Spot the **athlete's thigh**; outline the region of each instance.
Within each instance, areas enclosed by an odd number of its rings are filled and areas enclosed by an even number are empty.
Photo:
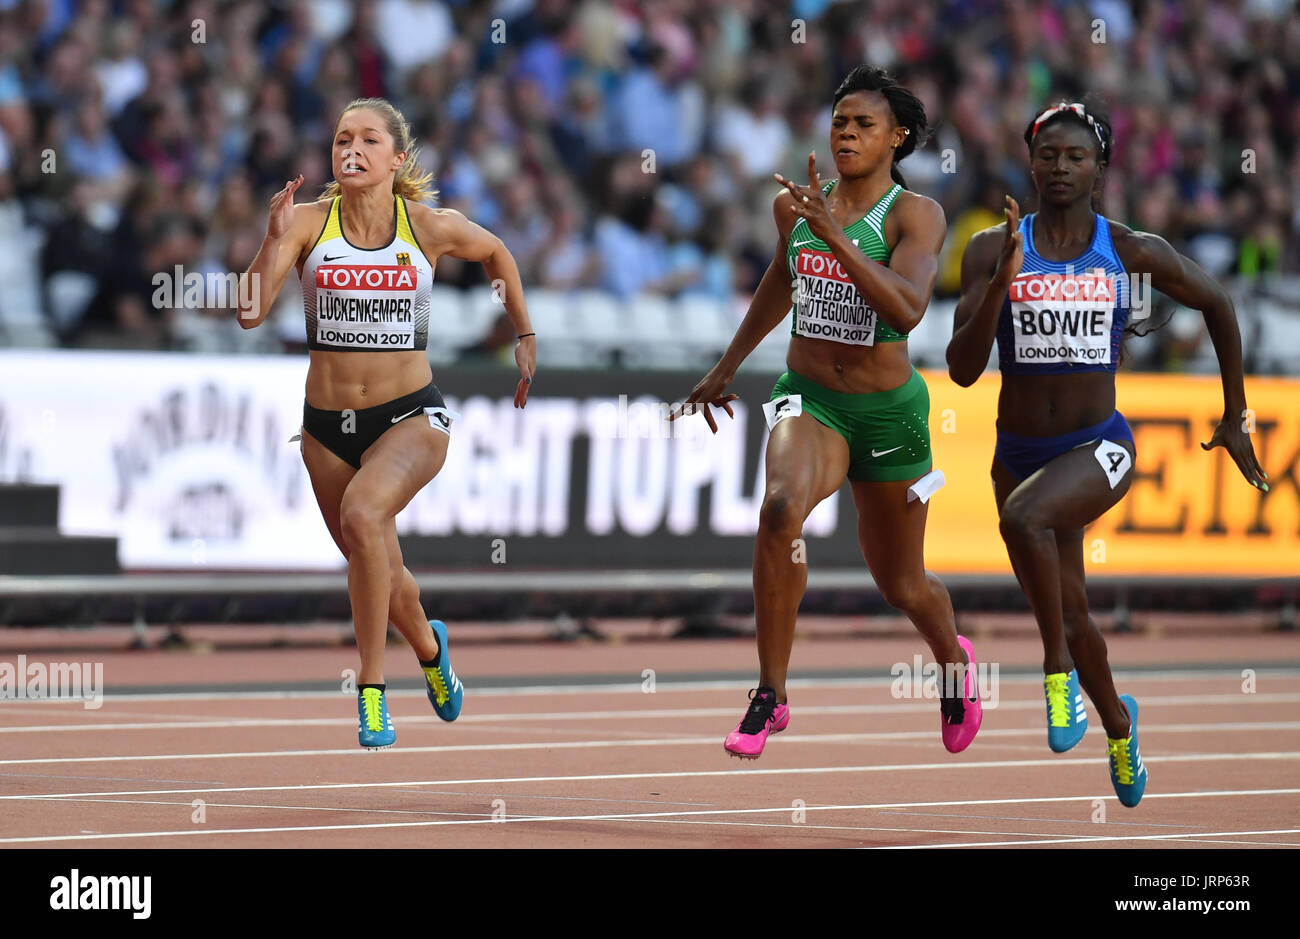
[[[1055,530],[1062,601],[1062,608],[1068,620],[1073,616],[1087,617],[1087,599],[1084,575],[1082,545],[1084,532],[1082,528],[1072,529],[1062,527]],[[995,458],[991,471],[997,508],[1000,514],[1005,502],[1022,483]],[[1009,555],[1014,573],[1024,583],[1014,555]]]
[[[806,413],[777,421],[770,434],[765,459],[767,493],[780,493],[792,499],[802,500],[804,517],[820,502],[838,490],[846,476],[849,464],[849,447],[842,435]]]
[[[343,494],[357,471],[305,431],[303,430],[301,452],[317,502],[328,531],[345,558],[350,555],[341,535],[339,517]]]
[[[907,490],[917,479],[892,481],[851,480],[851,487],[859,521],[859,538],[864,558],[877,582],[892,582],[908,573],[922,573],[924,569],[924,536],[929,504],[920,500],[908,501]]]
[[[1079,530],[1098,518],[1118,502],[1127,491],[1132,481],[1133,445],[1124,439],[1117,444],[1094,442],[1071,450],[1053,459],[1021,483],[1003,502],[999,513],[1004,516],[1010,512],[1031,518],[1043,526],[1063,530]],[[1121,446],[1128,455],[1127,468],[1114,478],[1105,470],[1096,453],[1112,452],[1115,445]]]
[[[400,422],[384,433],[361,456],[362,466],[348,485],[345,498],[363,503],[387,518],[395,517],[410,501],[440,470],[446,458],[450,436],[432,428],[424,418],[412,418]]]
[[[999,515],[1006,500],[1022,482],[1009,470],[1004,467],[995,457],[991,467],[991,476],[994,492],[995,502]]]
[[[1007,469],[995,458],[992,463],[991,472],[995,501],[999,517],[1006,501],[1010,496],[1023,482]],[[1024,582],[1021,569],[1017,566],[1015,557],[1008,552],[1008,557],[1014,573],[1018,580],[1023,586]]]

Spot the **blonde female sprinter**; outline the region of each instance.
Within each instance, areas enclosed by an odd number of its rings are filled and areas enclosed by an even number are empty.
[[[519,337],[514,356],[522,374],[515,393],[515,407],[524,407],[535,369],[536,350],[516,263],[499,238],[452,210],[431,208],[420,203],[432,194],[430,174],[419,174],[408,123],[387,100],[370,98],[352,101],[339,117],[330,153],[334,181],[317,202],[295,205],[292,199],[303,178],[292,179],[271,201],[266,237],[244,278],[252,278],[250,291],[242,282],[240,325],[252,329],[264,320],[292,268],[297,269],[304,295],[309,353],[301,450],[324,521],[348,562],[348,587],[361,666],[358,687],[359,743],[370,750],[392,746],[396,735],[385,700],[384,654],[387,624],[392,622],[416,652],[436,714],[453,721],[461,711],[462,687],[450,664],[445,623],[425,619],[415,579],[404,566],[394,518],[444,465],[453,419],[435,385],[425,350],[431,321],[430,298],[436,260],[443,255],[481,263],[498,290]]]

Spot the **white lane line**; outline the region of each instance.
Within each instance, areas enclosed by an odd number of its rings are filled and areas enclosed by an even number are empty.
[[[812,825],[805,822],[795,823],[743,822],[714,820],[612,818],[609,820],[648,823],[703,825],[816,830],[923,833],[969,835],[982,834],[1004,836],[1047,837],[1070,837],[1064,833],[1042,832],[1017,832],[1001,830],[892,828],[872,826]],[[208,801],[204,808],[256,809],[330,812],[348,814],[387,814],[414,815],[443,818],[449,817],[482,819],[491,817],[490,813],[475,813],[425,810],[373,809],[341,806],[303,806],[282,804],[222,803]],[[144,800],[138,799],[86,799],[65,799],[64,801],[81,803],[158,805],[190,809],[193,803],[186,801]],[[656,802],[652,800],[586,799],[575,800],[564,797],[510,795],[511,800],[550,801],[584,801],[698,806],[702,803]],[[898,813],[955,818],[1020,820],[1033,822],[1075,824],[1093,824],[1082,820],[1060,819],[1038,819],[1030,817],[968,816],[954,816],[941,813]],[[516,820],[531,816],[515,816]],[[1149,826],[1154,827],[1181,827],[1177,826]]]
[[[404,747],[394,753],[514,752],[543,749],[601,749],[703,745],[718,746],[717,736],[680,736],[636,739],[629,730],[629,739],[532,741],[507,743],[457,744],[417,747]],[[95,756],[28,758],[0,760],[0,766],[14,766],[155,761],[179,761],[306,757],[371,755],[361,747],[330,749],[250,751],[168,754],[119,754]],[[1226,723],[1143,725],[1140,732],[1144,735],[1163,733],[1258,732],[1300,730],[1300,722],[1246,722],[1242,723]],[[931,739],[934,735],[932,731],[802,734],[785,738],[784,743],[808,744],[885,742]],[[1042,734],[1042,728],[1004,728],[987,730],[986,737],[1021,737]]]
[[[283,804],[223,803],[205,801],[205,808],[216,807],[226,808],[275,809],[281,808],[306,811],[355,812],[428,815],[433,816],[461,816],[486,817],[491,813],[472,813],[425,810],[369,809],[348,806],[300,806]],[[595,802],[621,804],[638,804],[662,806],[712,807],[715,803],[685,802],[657,799],[629,799],[543,795],[528,795],[508,794],[511,801],[558,801]],[[185,807],[187,811],[194,806],[190,800],[160,800],[93,798],[67,798],[61,801],[83,803],[162,805]],[[444,792],[439,794],[448,795],[469,796],[481,800],[504,796],[504,794],[465,792]],[[418,790],[397,790],[417,793],[427,797],[434,793]]]
[[[1220,836],[1279,834],[1299,834],[1300,829],[1276,829],[1274,830],[1248,830],[1217,832],[1200,832],[1181,834],[1098,836],[1085,836],[1033,841],[968,842],[952,843],[882,846],[880,850],[907,850],[921,848],[951,848],[1029,846],[1056,844],[1095,843],[1105,843],[1123,841],[1177,841],[1190,840],[1203,841]],[[1225,843],[1211,841],[1207,843]]]
[[[717,825],[770,828],[949,834],[1071,838],[1069,834],[1056,832],[1019,832],[1002,830],[901,828],[871,826],[825,825],[811,825],[805,822],[793,823],[736,822],[714,820],[644,819],[610,819],[613,820],[670,824]],[[489,818],[491,813],[476,813],[426,810],[372,809],[343,806],[303,806],[283,804],[221,803],[208,801],[204,808],[255,809],[328,812],[347,814],[391,814],[439,817]],[[912,812],[882,809],[880,813],[962,819],[1027,821],[1045,824],[1075,824],[1092,826],[1091,822],[1080,819],[1040,818]],[[550,796],[519,796],[511,794],[510,799],[517,801],[578,801],[626,804],[681,805],[698,806],[704,803],[679,803],[666,801],[578,798]],[[157,805],[184,808],[187,812],[193,804],[188,801],[84,798],[63,800],[68,802],[87,803]],[[1125,823],[1107,822],[1108,825],[1130,825],[1136,827],[1180,828],[1191,838],[1186,828],[1203,828],[1207,826],[1186,826],[1144,823]],[[1208,842],[1222,843],[1288,846],[1288,842],[1234,842]]]
[[[1,838],[0,844],[163,837],[182,837],[217,834],[248,834],[434,827],[461,825],[525,824],[534,822],[651,821],[707,816],[754,815],[792,812],[791,805],[744,809],[720,809],[566,816],[513,816],[406,822],[361,823],[330,825],[134,832]],[[1072,801],[1084,801],[1089,797],[1050,797],[1041,799],[973,800],[960,802],[884,803],[849,805],[806,805],[805,811],[853,811],[947,805],[994,804]],[[1204,838],[1217,836],[1299,833],[1300,829],[1219,832],[1190,832],[1183,835],[1076,837],[1045,841],[1021,842],[1006,842],[1007,845],[1064,843],[1088,841],[1175,839],[1187,837]],[[1300,790],[1272,790],[1213,791],[1153,794],[1146,798],[1179,798],[1236,796],[1256,794],[1294,794]],[[957,844],[895,847],[962,846]],[[986,846],[986,843],[973,843],[966,846]]]
[[[1022,834],[1017,832],[958,829],[917,829],[840,825],[820,825],[804,823],[777,823],[710,820],[612,818],[611,821],[629,821],[635,823],[648,823],[725,826],[811,830],[905,832],[945,834],[968,834],[1011,835]],[[208,802],[206,806],[239,809],[277,809],[319,811],[438,816],[453,816],[480,819],[490,818],[490,813],[423,812],[408,810],[386,810],[280,805],[241,804],[237,803],[223,804]],[[189,809],[191,803],[137,800],[70,800],[74,801],[177,806]],[[513,816],[514,821],[529,818],[546,818],[543,816]],[[624,800],[598,800],[584,800],[620,802]],[[1022,833],[1031,836],[1038,833]]]
[[[957,819],[1012,820],[1038,822],[1056,822],[1065,824],[1082,823],[1082,820],[1054,818],[1040,818],[1017,816],[1004,816],[980,814],[923,812],[882,810],[882,814],[894,814],[908,816],[922,816]],[[1105,824],[1111,826],[1148,827],[1173,828],[1183,830],[1210,827],[1205,825],[1165,824],[1146,822],[1117,822],[1109,819]],[[1096,824],[1088,820],[1089,825]]]
[[[60,724],[0,727],[0,734],[100,731],[111,730],[206,729],[240,727],[271,727],[352,726],[354,718],[231,718],[222,719],[188,720],[182,719],[109,723]],[[505,721],[510,723],[569,720],[674,719],[726,717],[734,716],[736,709],[732,708],[675,708],[586,711],[557,711],[538,713],[512,713],[462,714],[457,721],[457,725]],[[1162,706],[1300,703],[1300,693],[1145,696],[1141,702],[1143,709]],[[933,701],[915,703],[900,700],[896,703],[859,705],[795,705],[791,715],[805,716],[931,713],[938,705]],[[1001,701],[997,708],[985,708],[990,711],[1038,711],[1044,707],[1042,699]],[[435,715],[410,715],[399,718],[403,724],[443,724]]]
[[[677,771],[637,773],[474,778],[445,780],[422,780],[236,787],[224,787],[0,795],[0,800],[69,799],[79,797],[286,791],[290,792],[411,787],[439,787],[457,785],[498,785],[519,783],[617,781],[745,776],[791,776],[933,770],[957,768],[961,770],[1049,765],[1060,766],[1095,764],[1095,759],[1064,758],[1055,760],[901,764],[886,765]],[[1242,759],[1297,759],[1300,753],[1264,753],[1250,754],[1181,754],[1150,758],[1144,757],[1144,761],[1160,763],[1209,762]],[[902,803],[895,807],[993,805],[1032,802],[1074,802],[1077,797],[1053,797],[945,802]],[[1223,795],[1240,795],[1300,793],[1300,789],[1237,790]],[[1176,797],[1180,794],[1146,794],[1145,799]]]
[[[663,799],[631,799],[563,796],[551,794],[534,795],[443,790],[441,794],[465,796],[471,796],[481,799],[488,799],[507,796],[516,801],[541,801],[606,802],[620,804],[641,804],[665,806],[713,807],[718,804],[713,802],[682,802]],[[412,790],[395,789],[391,791],[418,794],[425,797],[434,794],[426,790],[410,789]]]
[[[1238,840],[1233,839],[1227,840],[1212,840],[1189,837],[1183,840],[1190,842],[1199,842],[1211,844],[1228,845],[1226,844],[1238,845],[1280,847],[1293,847],[1300,848],[1300,842],[1288,842],[1284,841],[1272,842],[1265,842]]]
[[[654,818],[638,818],[616,817],[608,820],[638,824],[714,826],[727,826],[757,828],[814,829],[865,832],[894,832],[912,834],[952,833],[979,834],[979,830],[953,830],[914,828],[894,828],[875,826],[849,826],[813,825],[806,823],[767,823],[763,822]],[[1215,834],[1211,833],[1202,838],[1199,832],[1189,834],[1179,839],[1179,843],[1203,841],[1209,844],[1238,844],[1277,847],[1300,847],[1300,842],[1262,842],[1227,840],[1210,840]],[[1079,840],[1071,836],[1049,832],[1036,832],[992,831],[984,833],[1007,836],[1023,836],[1027,838],[1044,838],[1059,837],[1066,841]],[[1015,842],[1016,845],[1032,845],[1037,842]],[[1077,823],[1092,827],[1094,823],[1081,821]],[[867,848],[884,847],[898,847],[872,845]]]
[[[480,812],[456,812],[446,811],[386,809],[370,809],[354,807],[308,806],[287,805],[223,803],[205,802],[204,808],[259,809],[283,809],[287,811],[316,811],[346,813],[417,815],[422,816],[481,818],[490,817],[490,813]],[[176,801],[128,799],[87,799],[65,800],[69,802],[81,803],[161,805],[184,809],[183,814],[190,814],[192,802]]]
[[[998,831],[976,831],[957,829],[918,829],[863,826],[841,826],[800,823],[769,823],[753,821],[736,821],[630,817],[622,816],[594,816],[577,818],[540,816],[515,816],[503,820],[507,822],[553,822],[559,820],[596,820],[636,824],[718,826],[772,829],[823,830],[920,834],[970,834],[1015,835],[1021,833]],[[391,828],[419,827],[426,825],[492,823],[495,819],[480,816],[473,819],[424,823],[367,824],[328,826],[295,826],[286,828],[222,829],[206,831],[133,832],[129,833],[87,834],[59,836],[37,836],[24,838],[0,839],[0,844],[13,843],[37,843],[54,841],[103,840],[119,838],[138,838],[176,836],[191,834],[232,834],[324,830],[348,830],[386,827]],[[1027,837],[1035,837],[1037,833],[1023,833]]]
[[[618,693],[644,695],[640,673],[630,674],[626,683],[510,686],[484,686],[466,685],[466,693],[478,697],[508,697],[524,695],[582,695]],[[246,699],[267,700],[333,698],[341,693],[336,690],[310,691],[232,691],[103,694],[104,701],[162,701]],[[1230,667],[1180,671],[1129,669],[1112,665],[1116,679],[1122,683],[1133,681],[1204,681],[1216,679],[1231,679],[1240,684],[1242,669]],[[808,678],[787,680],[787,688],[841,688],[888,687],[898,679],[881,676],[869,678]],[[659,691],[743,691],[749,679],[739,678],[733,680],[693,679],[659,680],[656,686]],[[1300,668],[1253,666],[1257,678],[1300,678]],[[1041,685],[1042,678],[1032,675],[1000,675],[999,683]],[[425,691],[417,689],[388,691],[389,697],[425,697]],[[33,703],[51,704],[68,703],[81,707],[81,700],[25,699]]]

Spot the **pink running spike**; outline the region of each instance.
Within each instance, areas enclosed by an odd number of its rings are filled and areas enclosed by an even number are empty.
[[[789,722],[790,711],[787,704],[775,704],[772,716],[757,734],[742,734],[739,723],[736,729],[728,735],[724,743],[724,748],[733,756],[748,759],[757,759],[761,754],[769,734],[779,732],[785,729]]]
[[[941,718],[941,730],[943,742],[947,750],[954,753],[960,752],[969,746],[978,732],[982,721],[982,704],[979,700],[976,678],[976,660],[971,642],[963,636],[958,636],[958,643],[965,652],[968,660],[968,666],[966,670],[963,702],[964,708],[964,716],[961,723],[948,723],[946,719]]]

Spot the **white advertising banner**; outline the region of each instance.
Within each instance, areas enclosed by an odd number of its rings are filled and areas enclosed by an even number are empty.
[[[61,488],[59,526],[64,535],[116,535],[123,569],[339,569],[344,563],[320,516],[294,435],[300,431],[306,358],[135,353],[0,351],[0,480],[59,484]],[[767,438],[760,409],[735,402],[735,421],[722,415],[716,437],[699,416],[667,425],[663,400],[635,393],[640,375],[582,377],[530,397],[526,411],[511,406],[516,377],[458,371],[435,378],[450,410],[458,412],[445,467],[397,518],[398,532],[442,538],[530,536],[595,543],[636,539],[645,548],[707,536],[751,540],[756,531],[764,481],[762,450]],[[826,537],[837,530],[837,495],[817,506],[803,533]],[[610,395],[611,381],[632,389],[631,395]]]
[[[60,485],[59,528],[67,535],[106,535],[119,537],[119,562],[123,568],[217,568],[333,569],[344,563],[320,517],[297,445],[287,441],[300,427],[306,359],[125,353],[6,351],[0,354],[0,481],[25,481]]]

